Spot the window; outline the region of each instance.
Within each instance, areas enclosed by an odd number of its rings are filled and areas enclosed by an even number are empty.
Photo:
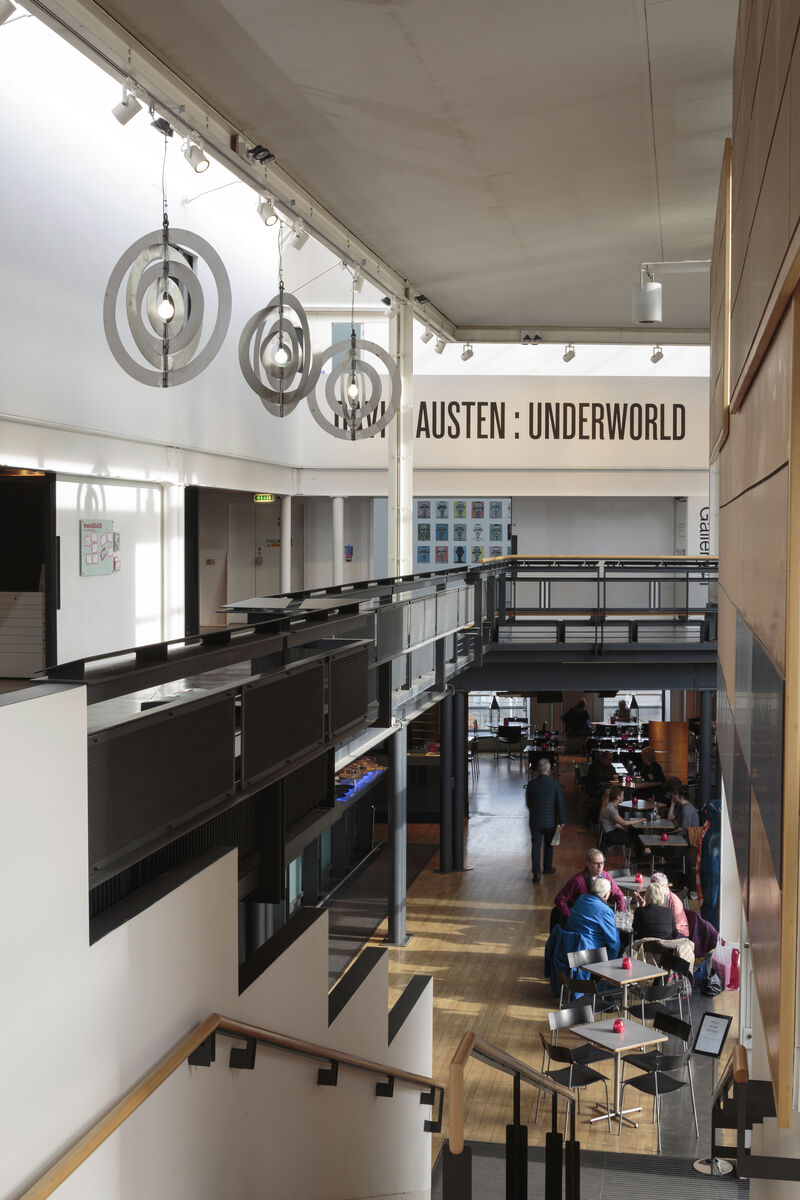
[[[471,729],[475,727],[476,721],[478,729],[488,729],[499,724],[516,721],[528,722],[528,697],[488,692],[471,692],[469,696],[469,713],[468,722]],[[497,700],[498,708],[493,710],[492,705],[493,699]]]

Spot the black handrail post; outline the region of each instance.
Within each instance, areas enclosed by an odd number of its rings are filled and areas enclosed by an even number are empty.
[[[459,1154],[454,1154],[450,1151],[449,1143],[445,1143],[442,1153],[442,1200],[472,1200],[472,1148],[465,1145]]]
[[[558,1127],[558,1113],[557,1096],[555,1091],[552,1095],[552,1129],[546,1136],[545,1165],[545,1200],[561,1200],[562,1194],[562,1136]]]
[[[458,690],[453,697],[453,775],[454,779],[453,798],[453,868],[457,871],[464,870],[464,823],[466,815],[467,791],[467,693]]]
[[[570,1101],[570,1112],[569,1116],[570,1128],[570,1137],[565,1147],[565,1200],[580,1200],[580,1144],[576,1139],[576,1128],[575,1103]]]
[[[440,701],[440,870],[443,874],[452,872],[453,860],[453,775],[452,762],[453,740],[453,696],[448,694]]]
[[[527,1126],[520,1124],[520,1076],[518,1072],[514,1076],[514,1090],[513,1097],[514,1111],[513,1124],[506,1125],[506,1200],[527,1200],[527,1161],[528,1155]]]

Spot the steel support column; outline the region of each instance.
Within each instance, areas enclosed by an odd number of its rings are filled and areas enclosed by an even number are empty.
[[[292,528],[292,497],[284,494],[281,498],[280,529],[280,592],[284,594],[291,591],[291,550]]]
[[[453,697],[453,775],[454,779],[453,800],[453,868],[457,871],[464,870],[464,822],[467,810],[467,693],[458,690]]]
[[[404,299],[391,327],[391,353],[396,357],[400,371],[402,392],[399,410],[388,426],[389,459],[388,468],[388,543],[389,575],[411,574],[412,570],[413,449],[414,445],[413,410],[413,314],[411,304]]]
[[[407,830],[407,727],[403,724],[389,741],[390,767],[388,810],[388,849],[389,871],[388,921],[388,943],[402,946],[409,940],[406,932]]]
[[[453,697],[447,694],[440,703],[440,872],[449,873],[453,866]]]
[[[332,497],[332,582],[335,587],[343,584],[344,550],[344,497]]]
[[[700,747],[699,800],[701,809],[708,804],[711,798],[712,737],[712,692],[708,690],[700,691]]]

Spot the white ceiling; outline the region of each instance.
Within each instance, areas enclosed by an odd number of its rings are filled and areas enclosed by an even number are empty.
[[[562,327],[580,337],[580,327],[631,328],[631,290],[641,262],[709,257],[724,138],[730,134],[732,55],[738,0],[372,0],[104,0],[102,7],[238,129],[275,152],[277,163],[459,327]],[[656,340],[667,340],[668,328],[705,329],[708,324],[708,276],[704,273],[664,275],[664,325]]]

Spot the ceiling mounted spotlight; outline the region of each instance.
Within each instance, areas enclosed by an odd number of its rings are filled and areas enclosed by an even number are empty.
[[[466,344],[463,349],[461,355],[461,360],[465,362],[472,358],[474,353],[473,349],[471,344]]]
[[[652,354],[650,358],[651,363],[656,364],[662,360],[664,356],[662,346],[654,346]]]
[[[273,199],[269,197],[261,197],[257,204],[257,212],[259,216],[267,226],[273,226],[279,219],[274,207]]]
[[[564,362],[567,363],[571,362],[575,357],[575,350],[574,345],[568,343],[565,347],[565,351],[562,357]]]
[[[441,355],[445,349],[446,343],[445,339],[441,337],[437,337],[436,343],[434,347],[435,354]]]
[[[181,148],[186,161],[190,164],[196,173],[204,173],[208,168],[210,164],[200,144],[194,142],[191,138],[187,138],[183,143]]]
[[[16,9],[14,4],[9,0],[0,0],[0,24],[4,23],[5,21],[15,13]]]
[[[654,277],[649,265],[643,264],[640,270],[640,283],[634,286],[632,292],[632,318],[634,323],[641,324],[649,324],[662,323],[662,285],[654,281]]]
[[[112,108],[112,114],[121,125],[126,125],[143,107],[129,88],[127,79],[122,86],[122,100]],[[2,5],[9,0],[0,0],[0,23],[2,19]]]
[[[294,233],[289,243],[294,249],[298,250],[302,249],[308,239],[309,234],[303,221],[299,220],[295,226]]]
[[[275,155],[267,148],[259,144],[247,150],[247,154],[253,158],[257,162],[263,165],[274,160]]]
[[[526,330],[521,336],[521,344],[527,346],[542,344],[543,339],[540,333],[532,333]]]
[[[434,334],[433,330],[429,327],[426,327],[423,333],[420,338],[422,342],[427,344],[433,338]]]

